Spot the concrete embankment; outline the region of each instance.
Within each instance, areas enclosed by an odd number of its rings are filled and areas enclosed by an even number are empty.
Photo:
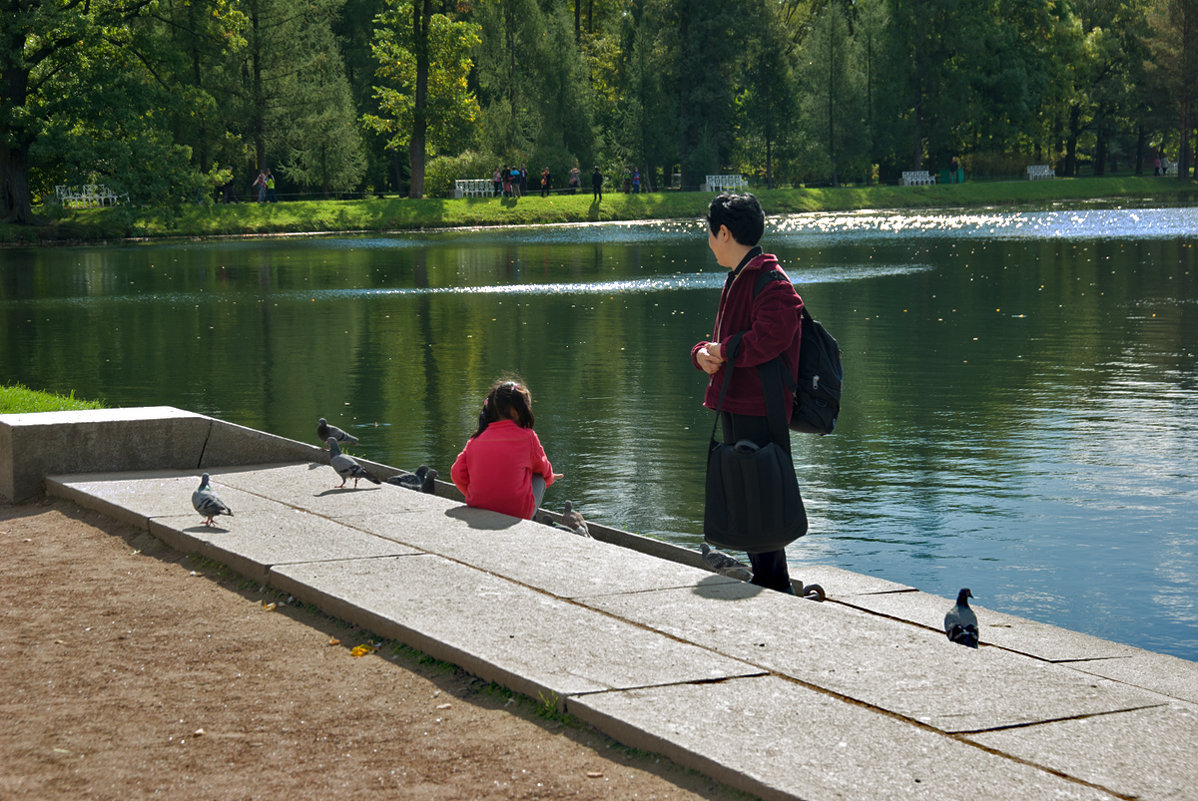
[[[628,745],[655,751],[736,787],[769,799],[1182,799],[1198,797],[1198,665],[979,608],[983,646],[975,651],[946,641],[939,624],[951,601],[901,585],[828,567],[807,565],[795,572],[828,590],[823,604],[767,591],[709,572],[694,552],[598,526],[595,540],[462,505],[448,484],[434,497],[387,484],[333,489],[338,480],[321,449],[179,410],[158,408],[0,416],[0,492],[13,501],[43,490],[141,527],[182,551],[202,554],[333,614],[534,698],[553,699],[559,706]],[[203,526],[189,501],[202,470],[236,514]]]

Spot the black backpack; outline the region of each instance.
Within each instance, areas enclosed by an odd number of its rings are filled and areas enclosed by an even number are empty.
[[[804,304],[801,314],[801,337],[798,370],[782,369],[788,366],[782,356],[758,367],[767,398],[778,396],[777,383],[780,375],[787,388],[794,390],[794,401],[789,420],[789,429],[799,432],[826,435],[834,430],[840,409],[843,374],[840,349],[837,342],[818,321],[814,320]],[[771,269],[761,273],[756,280],[753,291],[754,299],[770,280],[788,280],[779,271]]]

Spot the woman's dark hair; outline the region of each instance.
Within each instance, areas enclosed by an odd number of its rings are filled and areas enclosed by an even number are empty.
[[[721,225],[726,225],[734,239],[742,245],[754,246],[760,242],[764,232],[764,212],[757,198],[752,193],[736,194],[722,193],[713,199],[709,205],[707,215],[708,225],[713,234],[719,231]]]
[[[484,402],[479,418],[479,426],[471,438],[477,437],[485,431],[489,424],[500,420],[513,419],[512,412],[516,412],[515,423],[524,428],[534,428],[535,419],[532,410],[532,398],[527,388],[519,381],[508,379],[499,379],[492,387]]]

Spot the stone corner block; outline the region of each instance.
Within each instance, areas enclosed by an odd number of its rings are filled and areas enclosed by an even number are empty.
[[[200,463],[213,418],[166,406],[0,415],[0,494],[12,502],[21,502],[40,494],[46,475],[155,469],[160,468],[193,469]]]

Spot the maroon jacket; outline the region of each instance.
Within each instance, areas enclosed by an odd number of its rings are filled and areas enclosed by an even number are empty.
[[[753,294],[754,285],[762,270],[781,270],[775,256],[767,253],[755,257],[739,270],[730,273],[721,293],[713,342],[720,342],[722,352],[731,337],[739,331],[746,331],[736,351],[733,380],[724,399],[723,410],[739,414],[767,416],[761,380],[756,367],[782,354],[792,370],[797,364],[800,348],[802,301],[789,281],[768,281],[754,299]],[[726,371],[725,367],[710,377],[703,405],[714,410],[717,406]],[[697,352],[710,343],[702,340],[691,349],[692,362],[698,369]],[[789,410],[793,402],[793,394],[784,388],[784,409]]]

